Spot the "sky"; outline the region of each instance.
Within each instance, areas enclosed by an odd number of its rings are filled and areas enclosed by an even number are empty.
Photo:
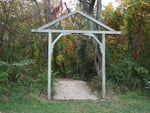
[[[77,0],[63,0],[63,3],[66,3],[69,9],[75,10],[77,2],[79,1]],[[119,1],[122,1],[120,0],[102,0],[102,5],[104,10],[105,6],[106,6],[111,2],[114,7],[114,8],[118,6],[119,5]]]
[[[102,0],[102,4],[104,8],[106,6],[111,2],[114,8],[115,7],[116,7],[120,4],[118,3],[122,1],[120,0]]]
[[[75,10],[76,9],[76,5],[78,1],[79,0],[62,0],[64,4],[65,2],[67,6],[67,7],[72,10]],[[64,7],[65,7],[65,6],[64,5]]]
[[[120,1],[122,0],[102,0],[102,5],[104,10],[105,6],[106,6],[111,2],[114,8],[118,6]],[[68,7],[69,8],[73,10],[75,10],[76,6],[76,5],[79,0],[62,0],[64,4],[65,3],[66,3]],[[40,1],[42,0],[37,0]],[[64,5],[64,7],[65,7],[65,6]]]

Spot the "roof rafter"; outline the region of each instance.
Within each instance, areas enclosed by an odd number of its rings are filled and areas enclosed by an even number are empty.
[[[75,14],[79,14],[83,16],[93,22],[100,26],[105,28],[106,29],[110,31],[116,31],[103,23],[88,15],[78,10],[76,10],[74,11],[69,13],[65,15],[60,17],[55,20],[44,25],[38,28],[38,30],[42,30],[46,29],[46,28],[51,26],[61,21],[62,20],[63,20]]]

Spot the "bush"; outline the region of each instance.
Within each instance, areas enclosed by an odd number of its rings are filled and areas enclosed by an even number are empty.
[[[23,61],[15,63],[10,64],[6,62],[0,61],[0,95],[4,95],[9,96],[16,94],[15,95],[21,94],[23,95],[25,94],[34,93],[38,94],[45,91],[47,84],[47,71],[39,69],[34,60],[23,60]]]
[[[114,64],[113,63],[108,66],[107,69],[107,79],[111,80],[114,84],[116,84],[124,89],[129,88],[127,89],[131,89],[142,88],[140,87],[144,86],[144,79],[147,74],[148,74],[148,70],[143,67],[140,66],[133,62],[133,60],[129,57],[124,57],[123,59],[119,60],[120,61]]]

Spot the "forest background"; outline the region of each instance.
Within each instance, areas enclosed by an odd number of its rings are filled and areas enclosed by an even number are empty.
[[[32,33],[30,29],[36,28],[53,20],[67,13],[71,10],[66,6],[66,11],[62,12],[63,5],[61,1],[53,0],[45,0],[41,2],[37,2],[36,0],[7,0],[5,1],[0,1],[0,95],[10,97],[13,95],[17,96],[19,95],[34,94],[38,95],[42,93],[46,95],[47,83],[47,35],[45,34]],[[77,5],[77,9],[81,10],[86,13],[87,13],[101,21],[107,25],[123,33],[120,35],[107,35],[106,40],[106,65],[107,89],[112,89],[116,92],[120,93],[132,90],[143,89],[150,86],[147,81],[150,81],[150,16],[150,4],[148,0],[122,0],[121,4],[115,10],[111,4],[105,7],[105,10],[101,11],[102,7],[100,0],[79,0],[79,4]],[[96,89],[100,89],[101,85],[100,81],[101,77],[101,55],[97,49],[98,47],[93,40],[89,39],[87,36],[77,35],[71,35],[64,37],[58,41],[54,49],[52,65],[52,77],[71,78],[84,80],[90,82],[91,86]],[[68,28],[66,29],[86,29],[91,28],[94,26],[89,26],[88,21],[77,15],[73,20],[66,20],[57,26],[53,26],[60,29]],[[76,26],[71,25],[74,21]],[[102,36],[98,36],[100,41]],[[59,34],[53,34],[56,36]]]

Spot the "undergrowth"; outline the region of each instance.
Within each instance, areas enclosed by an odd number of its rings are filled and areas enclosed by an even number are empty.
[[[6,62],[0,61],[0,94],[3,100],[6,101],[11,100],[12,98],[17,100],[18,99],[31,95],[35,95],[39,96],[41,94],[47,94],[47,70],[45,69],[41,69],[39,68],[34,60],[23,60],[25,61],[17,62],[10,64]],[[52,72],[52,96],[55,92],[53,88],[53,85],[55,81],[54,79],[57,73]]]

